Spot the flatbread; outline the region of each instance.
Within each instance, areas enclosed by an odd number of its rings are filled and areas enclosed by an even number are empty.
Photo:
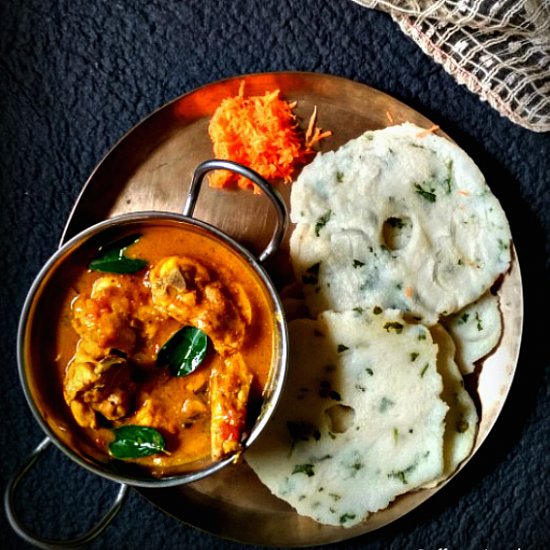
[[[457,348],[456,359],[462,373],[467,374],[474,372],[476,363],[491,352],[496,346],[501,338],[503,326],[498,297],[489,291],[481,297],[458,312],[442,320],[443,324],[454,339]]]
[[[407,323],[397,311],[371,312],[351,311],[340,313],[326,311],[316,321],[301,319],[290,322],[290,371],[280,403],[273,418],[255,444],[245,452],[245,459],[262,481],[275,495],[291,504],[299,514],[309,516],[321,523],[349,527],[358,523],[370,514],[386,507],[400,494],[413,490],[441,477],[444,471],[443,446],[447,405],[441,400],[442,380],[436,368],[437,351],[427,327]]]
[[[305,167],[291,190],[291,220],[297,224],[290,240],[291,258],[296,276],[303,286],[306,302],[313,317],[325,310],[345,311],[357,307],[368,308],[399,309],[427,324],[435,324],[440,316],[452,314],[478,298],[509,268],[511,257],[511,234],[506,217],[498,201],[486,184],[483,175],[468,155],[449,140],[425,132],[409,123],[369,132],[348,142],[337,151],[318,154],[312,163]]]
[[[441,396],[447,405],[448,409],[445,419],[444,448],[444,470],[441,477],[428,484],[429,487],[435,486],[439,482],[449,477],[470,454],[474,446],[478,428],[479,419],[474,401],[466,390],[463,378],[455,360],[456,349],[452,338],[441,324],[437,324],[430,328],[434,342],[438,345],[437,369],[443,379],[443,391]]]

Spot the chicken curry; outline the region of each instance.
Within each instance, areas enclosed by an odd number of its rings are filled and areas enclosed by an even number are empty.
[[[139,234],[127,235],[123,244],[100,251],[90,264],[74,272],[70,281],[71,293],[64,299],[54,344],[58,375],[65,402],[78,426],[101,452],[140,465],[157,477],[175,474],[183,466],[201,459],[220,460],[240,450],[242,441],[257,415],[274,356],[274,321],[268,293],[258,274],[232,250],[201,230],[186,230],[168,225],[144,226]]]

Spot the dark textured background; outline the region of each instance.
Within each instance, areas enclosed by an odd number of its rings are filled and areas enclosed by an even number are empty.
[[[69,211],[89,173],[118,138],[148,113],[169,100],[210,81],[242,73],[284,70],[303,70],[335,74],[372,85],[404,101],[436,122],[476,159],[508,213],[520,260],[525,287],[526,317],[524,338],[516,378],[506,407],[488,441],[456,479],[422,507],[394,525],[364,537],[331,546],[342,549],[546,549],[550,541],[549,482],[549,348],[547,330],[550,217],[550,135],[539,135],[513,125],[461,86],[419,50],[386,15],[362,8],[348,0],[204,0],[200,2],[168,0],[131,1],[123,0],[2,0],[0,7],[0,117],[1,245],[0,462],[2,485],[42,437],[20,390],[15,359],[15,338],[18,315],[29,286],[38,269],[56,247]],[[75,535],[92,524],[115,491],[111,484],[77,468],[57,450],[49,452],[22,489],[21,509],[29,524],[51,536]],[[240,546],[199,532],[162,514],[133,491],[124,509],[91,549],[221,548],[234,549]],[[14,534],[0,513],[0,548],[27,548]]]

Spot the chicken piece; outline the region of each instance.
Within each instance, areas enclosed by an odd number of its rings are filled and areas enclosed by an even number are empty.
[[[113,355],[108,355],[98,360],[93,359],[81,351],[69,364],[65,373],[64,386],[64,396],[78,424],[83,427],[98,428],[98,412],[107,420],[117,420],[127,415],[132,411],[135,388],[131,375],[131,369],[125,358]]]
[[[233,292],[219,280],[212,276],[206,267],[191,258],[172,256],[160,260],[152,269],[149,275],[153,304],[163,313],[170,316],[183,325],[192,325],[208,334],[217,352],[224,356],[232,353],[240,348],[244,339],[246,327],[251,321],[252,314],[250,304],[244,292]]]
[[[206,390],[208,386],[208,373],[198,371],[187,377],[174,377],[165,370],[159,370],[154,376],[141,386],[138,401],[137,411],[133,419],[135,424],[160,428],[165,432],[177,435],[185,425],[190,424],[199,419],[207,419],[210,413],[207,403]]]
[[[136,291],[136,285],[121,277],[112,275],[102,277],[96,280],[89,295],[81,295],[74,301],[72,309],[73,316],[72,323],[75,330],[82,338],[95,342],[99,347],[107,349],[116,348],[128,354],[134,349],[136,342],[136,333],[132,324],[133,312],[136,306],[136,298],[140,301]]]
[[[139,278],[126,276],[110,275],[97,278],[89,295],[84,294],[75,299],[72,308],[72,325],[81,338],[96,345],[106,353],[113,349],[117,349],[127,355],[134,353],[137,347],[148,350],[154,347],[150,345],[166,318],[152,304],[149,290]]]
[[[228,455],[239,451],[241,447],[241,440],[246,424],[248,398],[253,377],[239,352],[225,358],[223,366],[212,370],[210,381],[211,427],[211,455],[214,460],[218,460]]]
[[[184,419],[184,425],[188,425],[193,423],[197,420],[203,418],[209,414],[209,409],[207,404],[201,396],[197,395],[192,397],[187,398],[183,403],[181,410],[182,416]]]
[[[186,377],[186,383],[185,385],[187,392],[181,408],[181,416],[183,425],[188,426],[204,419],[209,419],[210,415],[210,409],[208,401],[209,371],[203,369],[194,372],[192,376]]]

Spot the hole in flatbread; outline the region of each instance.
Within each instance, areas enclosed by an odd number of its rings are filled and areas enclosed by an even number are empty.
[[[412,220],[406,216],[391,216],[385,220],[382,229],[382,236],[384,244],[389,250],[398,250],[404,248],[408,243],[411,237],[412,231]]]
[[[336,404],[326,410],[325,413],[328,416],[330,424],[330,431],[333,433],[344,433],[354,424],[355,412],[353,408],[345,405]]]

